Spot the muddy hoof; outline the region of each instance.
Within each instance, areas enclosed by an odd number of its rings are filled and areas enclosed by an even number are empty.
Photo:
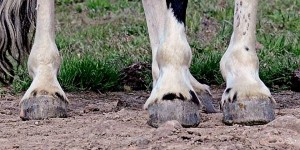
[[[149,117],[148,124],[153,127],[159,127],[159,126],[167,121],[172,120],[176,120],[184,127],[195,127],[199,125],[200,121],[200,119],[199,106],[194,103],[195,102],[189,101],[175,100],[169,101],[171,100],[166,100],[158,103],[152,104],[148,109]]]
[[[20,118],[23,120],[40,120],[48,118],[66,118],[67,116],[67,110],[68,102],[64,100],[54,98],[46,95],[41,95],[43,96],[34,97],[27,99],[23,100],[20,104],[20,109],[21,107],[20,114]]]
[[[232,102],[234,103],[227,102],[224,104],[223,111],[223,122],[228,125],[236,124],[249,125],[258,125],[265,124],[275,119],[274,106],[274,105],[271,100],[253,99],[249,100],[247,100]]]

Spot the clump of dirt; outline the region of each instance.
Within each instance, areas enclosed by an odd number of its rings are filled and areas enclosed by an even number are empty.
[[[151,76],[151,65],[148,63],[141,62],[137,62],[121,70],[121,82],[123,86],[124,84],[124,88],[126,91],[130,91],[134,90],[136,91],[139,90],[145,90],[149,87],[149,83],[146,81],[150,81],[152,79]]]
[[[297,69],[292,73],[291,80],[292,86],[291,84],[291,89],[294,91],[300,92],[300,67]]]
[[[159,149],[169,150],[212,149],[212,150],[225,149],[300,149],[300,92],[285,91],[278,93],[272,93],[277,102],[276,113],[276,119],[268,124],[256,126],[241,126],[239,125],[227,126],[222,123],[222,113],[208,114],[201,111],[201,116],[202,120],[199,126],[192,128],[184,128],[176,121],[169,121],[157,128],[153,128],[147,125],[148,113],[141,108],[149,95],[149,91],[136,91],[134,92],[116,92],[101,94],[102,93],[87,92],[67,93],[70,102],[68,113],[68,118],[54,118],[43,120],[22,121],[18,116],[19,110],[18,104],[21,96],[5,95],[0,98],[0,149],[90,149],[94,150],[101,149],[105,150],[152,149],[161,150]],[[213,99],[213,103],[217,105],[222,95],[224,89],[216,88],[212,88]]]

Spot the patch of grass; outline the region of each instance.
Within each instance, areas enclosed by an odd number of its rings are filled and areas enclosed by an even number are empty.
[[[223,54],[218,51],[210,51],[208,50],[201,53],[195,53],[194,56],[190,70],[193,75],[199,82],[204,83],[209,85],[213,84],[216,85],[220,85],[223,83],[223,79],[219,70],[219,63]]]
[[[63,62],[61,68],[60,74],[58,78],[64,89],[68,91],[81,90],[95,90],[104,91],[113,90],[117,88],[118,83],[119,79],[120,69],[121,69],[114,59],[117,59],[108,57],[105,59],[97,59],[91,55],[86,54],[82,56],[76,56],[72,55],[65,57]]]
[[[83,1],[85,0],[57,0],[55,1],[57,5],[72,5],[70,4],[78,3]]]
[[[300,5],[300,0],[293,1],[291,0],[284,1],[277,0],[273,1],[262,1],[260,5],[258,16],[259,20],[257,26],[257,40],[264,46],[258,53],[260,61],[260,75],[261,79],[265,82],[267,86],[272,88],[273,90],[288,89],[290,88],[290,82],[291,74],[296,68],[300,67],[300,25],[299,15]]]
[[[113,91],[119,89],[120,87],[118,83],[121,69],[123,66],[119,61],[121,57],[115,56],[106,57],[105,59],[98,59],[90,54],[86,54],[78,55],[72,54],[64,57],[58,77],[59,82],[64,90],[69,91],[83,90],[106,91]],[[18,69],[16,77],[13,83],[14,92],[18,92],[27,90],[31,84],[31,80],[27,72],[27,67],[23,66]]]
[[[266,85],[275,89],[288,89],[290,85],[291,73],[300,66],[300,55],[293,53],[296,48],[297,50],[297,43],[294,43],[284,36],[273,38],[273,36],[267,36],[261,39],[263,43],[267,43],[265,47],[259,52],[260,64],[260,78],[264,81]],[[300,50],[299,47],[298,45],[298,50]]]
[[[112,6],[109,0],[89,0],[85,3],[87,3],[87,7],[90,9],[96,11],[94,10],[105,9],[111,9],[112,7]]]
[[[117,13],[130,6],[128,0],[117,1],[105,0],[87,0],[85,1],[86,7],[87,12],[88,10],[89,17],[94,18],[98,16],[107,15],[111,13]]]
[[[12,85],[13,87],[13,91],[14,93],[18,93],[22,91],[26,91],[29,87],[31,83],[31,78],[30,78],[28,73],[27,66],[25,63],[24,65],[20,66],[16,71],[17,74],[16,75]]]
[[[59,23],[58,25],[56,42],[63,58],[59,80],[64,89],[71,90],[101,90],[101,91],[118,89],[119,83],[118,79],[121,69],[135,62],[151,62],[151,54],[150,43],[147,32],[147,28],[141,1],[135,0],[56,0],[57,7],[56,17]],[[300,66],[300,12],[300,0],[276,0],[272,1],[268,0],[259,2],[257,29],[257,41],[264,46],[258,52],[258,56],[260,60],[260,75],[262,80],[270,87],[276,89],[279,87],[289,88],[290,83],[290,75],[293,70]],[[190,0],[187,11],[187,36],[193,52],[193,58],[191,68],[191,73],[200,81],[207,84],[215,84],[219,85],[224,83],[219,70],[219,62],[228,45],[232,31],[233,13],[233,1],[219,0],[204,1],[200,0]],[[202,21],[204,17],[214,20],[217,24],[217,31],[206,44],[201,42],[199,35],[203,28]],[[13,84],[16,90],[24,90],[30,85],[30,80],[28,77],[27,69],[22,69],[18,71],[17,79]],[[151,85],[151,74],[147,74],[144,79]]]

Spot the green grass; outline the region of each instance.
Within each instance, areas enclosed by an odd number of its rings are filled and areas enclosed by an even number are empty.
[[[103,91],[120,90],[119,77],[121,73],[120,70],[134,62],[146,62],[151,63],[151,52],[144,15],[141,1],[137,0],[57,0],[56,17],[59,22],[57,30],[56,42],[63,58],[59,80],[64,89],[68,90],[99,90]],[[275,0],[273,1],[268,0],[264,1],[260,1],[258,14],[257,33],[257,41],[264,46],[257,52],[260,60],[260,74],[261,78],[267,85],[273,89],[289,89],[291,72],[300,66],[300,0]],[[202,0],[190,0],[187,13],[187,33],[189,42],[193,52],[193,59],[191,69],[192,74],[200,81],[207,84],[211,84],[220,85],[224,83],[219,70],[219,62],[228,45],[232,31],[233,13],[233,1],[224,1],[225,5],[221,4],[219,0],[204,1]],[[199,37],[202,28],[201,24],[204,17],[211,19],[216,23],[216,33],[209,39],[204,42],[199,39],[208,37]],[[26,66],[18,70],[17,78],[14,83],[14,87],[17,91],[26,90],[30,84],[30,80],[27,76]],[[151,81],[151,75],[147,74],[144,79],[149,82]]]
[[[75,90],[77,89],[82,90],[94,90],[105,91],[117,88],[119,78],[120,70],[121,69],[116,61],[115,58],[98,59],[90,55],[86,55],[80,56],[75,56],[73,55],[67,56],[63,62],[61,72],[60,70],[59,80],[65,90]]]

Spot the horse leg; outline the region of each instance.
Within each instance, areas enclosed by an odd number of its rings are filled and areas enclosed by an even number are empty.
[[[275,117],[273,107],[275,100],[273,99],[269,90],[261,80],[259,77],[259,63],[255,48],[256,38],[256,19],[258,0],[253,0],[249,1],[243,0],[235,0],[234,24],[233,28],[234,28],[229,46],[226,52],[223,56],[220,63],[221,71],[223,77],[226,82],[226,89],[223,94],[221,102],[221,106],[223,107],[223,114],[224,116],[223,121],[227,124],[246,124],[250,125],[259,124],[263,124],[272,121]]]
[[[143,4],[145,12],[152,51],[152,59],[153,89],[150,96],[143,107],[148,110],[150,117],[148,123],[152,126],[156,127],[169,120],[178,120],[182,125],[187,127],[192,126],[197,126],[200,121],[199,111],[201,100],[206,104],[208,112],[216,112],[211,102],[211,97],[208,85],[201,84],[193,77],[189,71],[192,56],[190,47],[187,41],[185,30],[185,17],[187,4],[187,0],[180,1],[178,0],[143,0]],[[198,93],[202,99],[199,99],[196,93]]]
[[[23,120],[36,119],[43,119],[53,117],[67,117],[67,106],[69,102],[57,79],[57,74],[58,74],[61,61],[57,47],[55,43],[55,35],[54,4],[54,0],[37,0],[37,17],[36,30],[34,42],[30,54],[28,61],[28,68],[29,74],[33,80],[29,88],[21,100],[20,105],[20,116]]]

